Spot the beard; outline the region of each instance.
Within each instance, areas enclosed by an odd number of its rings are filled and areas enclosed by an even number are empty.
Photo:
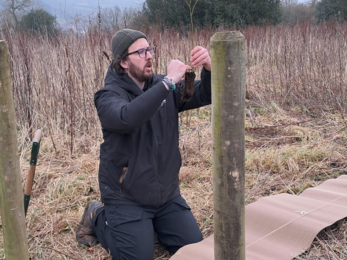
[[[149,66],[152,66],[152,62],[150,61],[148,61],[142,69],[137,67],[137,66],[130,61],[129,63],[129,67],[128,72],[130,74],[137,80],[140,82],[143,82],[152,77],[152,72],[146,72],[146,68]]]

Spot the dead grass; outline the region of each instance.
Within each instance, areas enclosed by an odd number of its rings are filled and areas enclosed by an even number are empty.
[[[319,233],[313,242],[309,250],[294,259],[295,260],[327,260],[327,259],[331,260],[335,260],[346,259],[347,257],[346,247],[347,243],[346,228],[347,230],[347,219],[344,219],[323,230]]]
[[[316,119],[295,110],[286,110],[273,104],[266,106],[277,107],[262,113],[263,108],[247,100],[247,109],[252,112],[252,117],[257,123],[257,127],[248,127],[246,138],[246,205],[262,197],[282,193],[299,194],[308,187],[313,187],[328,179],[336,177],[346,172],[346,149],[347,137],[344,131],[345,123],[339,114],[330,114]],[[111,259],[100,245],[90,249],[79,246],[76,241],[74,231],[87,202],[92,199],[100,199],[97,179],[99,143],[87,136],[76,139],[76,153],[72,156],[64,147],[67,137],[61,135],[53,138],[60,148],[57,152],[52,149],[51,139],[45,136],[42,140],[33,190],[27,217],[28,240],[31,259]],[[180,145],[183,163],[180,173],[180,185],[183,196],[191,207],[204,237],[210,236],[213,232],[212,160],[211,113],[210,106],[202,109],[192,111],[190,117],[187,112],[181,119],[180,134]],[[296,259],[343,259],[346,253],[345,221],[341,221],[318,235],[310,250]],[[30,150],[28,145],[23,151],[21,158],[23,185],[27,174]],[[155,251],[155,259],[169,259],[169,255],[165,249],[157,244]],[[252,125],[251,118],[247,116],[245,125]],[[4,258],[3,248],[0,246],[0,259]]]

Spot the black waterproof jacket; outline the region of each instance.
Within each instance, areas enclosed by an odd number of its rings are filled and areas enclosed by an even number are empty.
[[[181,164],[181,156],[179,150],[178,113],[185,110],[197,108],[211,103],[211,73],[203,68],[201,75],[201,81],[195,81],[195,90],[192,99],[188,102],[180,102],[181,96],[179,90],[168,92],[162,81],[163,75],[153,75],[145,84],[143,91],[137,85],[128,75],[120,76],[110,67],[105,78],[105,86],[95,94],[94,100],[102,128],[104,142],[101,144],[100,151],[99,183],[102,202],[106,204],[133,204],[148,208],[156,208],[180,194],[178,179],[178,175]],[[119,182],[125,166],[127,169],[122,184]],[[181,83],[177,83],[178,88]]]

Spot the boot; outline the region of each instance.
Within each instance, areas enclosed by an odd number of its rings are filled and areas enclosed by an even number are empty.
[[[102,207],[102,203],[98,201],[94,200],[88,202],[81,220],[76,230],[76,239],[79,243],[84,245],[88,247],[90,247],[99,243],[99,242],[92,229],[92,219],[96,217],[96,210],[101,207]]]

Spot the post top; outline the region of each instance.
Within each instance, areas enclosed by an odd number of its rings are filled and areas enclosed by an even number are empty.
[[[1,40],[0,38],[0,45],[5,46],[7,46],[7,42],[5,40]]]
[[[211,38],[211,41],[227,41],[242,40],[246,38],[244,36],[241,32],[237,31],[227,31],[225,32],[218,32],[214,34]]]

